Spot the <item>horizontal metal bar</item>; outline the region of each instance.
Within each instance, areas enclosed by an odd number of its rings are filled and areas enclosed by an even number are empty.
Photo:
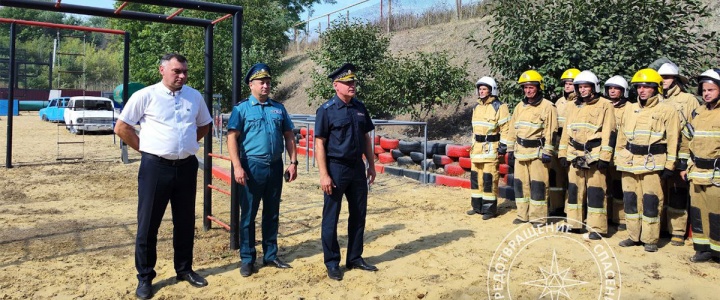
[[[207,12],[224,13],[234,14],[236,12],[242,12],[243,8],[242,6],[214,3],[200,1],[178,0],[125,0],[125,2],[139,3],[177,8],[182,8],[194,10],[198,10]]]
[[[216,186],[212,185],[209,184],[208,187],[209,188],[217,191],[227,195],[229,196],[232,194],[229,191],[222,189]]]
[[[0,22],[5,23],[15,23],[23,25],[39,26],[44,27],[64,29],[70,29],[83,31],[98,32],[116,34],[124,34],[125,32],[121,30],[115,30],[109,29],[88,27],[82,26],[71,25],[42,22],[35,21],[19,20],[3,18],[0,18]]]
[[[211,20],[183,17],[176,17],[168,20],[166,15],[131,11],[124,10],[116,15],[115,10],[95,7],[76,5],[62,4],[58,7],[55,6],[55,3],[30,0],[0,0],[0,6],[15,7],[20,8],[41,10],[88,15],[95,16],[145,21],[172,24],[196,26],[205,27],[211,24]],[[147,4],[154,4],[158,5],[162,2],[170,2],[168,1],[147,1]]]
[[[216,223],[221,226],[228,231],[230,231],[230,226],[216,218],[210,215],[208,215],[207,218],[208,219],[213,222]]]
[[[57,144],[83,144],[86,142],[57,142]]]
[[[69,157],[65,158],[56,158],[56,160],[80,160],[85,158],[83,157]]]

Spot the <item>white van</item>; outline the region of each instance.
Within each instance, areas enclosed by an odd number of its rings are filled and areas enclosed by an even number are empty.
[[[112,132],[114,125],[117,120],[118,114],[114,108],[113,101],[108,98],[103,97],[83,96],[76,96],[70,98],[68,105],[64,112],[64,120],[67,128],[70,132],[75,134],[86,131]]]

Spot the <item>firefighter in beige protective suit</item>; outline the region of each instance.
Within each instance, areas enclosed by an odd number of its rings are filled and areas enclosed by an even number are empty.
[[[548,196],[549,216],[565,216],[564,210],[565,200],[565,192],[568,186],[568,168],[562,167],[559,162],[557,155],[555,155],[550,165],[550,176]],[[556,100],[555,104],[558,114],[558,130],[556,138],[554,140],[554,146],[557,148],[561,136],[565,127],[566,119],[568,115],[568,108],[572,107],[571,103],[575,101],[576,94],[573,82],[574,79],[581,71],[575,68],[565,70],[561,76],[561,81],[563,84],[563,96]]]
[[[664,193],[665,197],[665,220],[667,231],[672,234],[671,245],[678,246],[684,245],[688,220],[689,188],[688,183],[681,178],[677,172],[665,181]],[[658,71],[663,79],[663,90],[664,102],[673,106],[678,112],[681,129],[684,127],[691,113],[700,105],[694,95],[684,92],[684,87],[688,82],[687,78],[681,75],[678,66],[671,62],[662,64]],[[677,164],[686,164],[689,157],[689,153],[679,152]]]
[[[698,78],[698,94],[702,96],[704,104],[690,114],[689,126],[683,128],[683,137],[682,149],[691,153],[687,171],[681,172],[681,176],[690,181],[690,195],[691,199],[690,218],[695,255],[690,258],[691,262],[704,262],[712,259],[720,263],[720,110],[718,106],[720,98],[720,69],[711,69],[702,73]]]
[[[494,217],[497,213],[498,179],[498,156],[507,153],[507,133],[510,116],[508,107],[498,99],[498,89],[496,81],[490,77],[482,77],[476,83],[476,89],[478,97],[477,103],[473,110],[472,119],[473,143],[470,155],[471,161],[471,203],[472,209],[467,212],[468,215],[481,214],[484,220]]]
[[[566,126],[560,141],[558,154],[561,166],[566,167],[572,166],[569,171],[569,180],[565,210],[567,215],[566,224],[562,225],[560,230],[565,231],[571,230],[577,232],[583,229],[582,223],[585,219],[584,207],[587,206],[587,224],[592,230],[584,237],[593,240],[598,240],[607,233],[606,173],[614,150],[610,145],[612,132],[616,130],[612,102],[600,96],[600,84],[596,75],[590,71],[583,71],[575,77],[574,82],[577,99],[568,105],[572,105],[571,113],[566,120]]]
[[[525,98],[516,106],[510,122],[508,135],[511,140],[508,144],[508,163],[514,166],[514,191],[516,199],[517,217],[512,224],[531,222],[537,228],[545,224],[548,212],[547,205],[547,199],[549,180],[548,166],[551,161],[555,151],[552,141],[557,131],[557,112],[553,103],[543,97],[544,85],[542,76],[536,70],[529,70],[521,74],[518,83],[522,86]]]
[[[622,76],[617,75],[610,78],[604,83],[605,95],[613,104],[613,112],[615,119],[616,130],[612,132],[611,139],[611,147],[615,148],[617,139],[617,134],[621,127],[626,108],[629,107],[628,102],[629,90],[627,82]],[[609,204],[611,208],[610,215],[611,222],[617,225],[618,231],[622,231],[626,229],[623,199],[623,193],[621,181],[621,172],[617,170],[613,161],[611,164],[606,175],[608,187],[607,192]]]
[[[614,159],[617,169],[622,172],[622,187],[628,239],[619,242],[620,247],[628,247],[643,243],[646,252],[656,252],[660,231],[660,221],[663,199],[662,180],[671,177],[674,173],[680,127],[677,111],[670,105],[662,102],[662,78],[654,69],[642,69],[635,74],[631,81],[638,93],[638,101],[629,105],[623,119],[623,123],[618,135]]]

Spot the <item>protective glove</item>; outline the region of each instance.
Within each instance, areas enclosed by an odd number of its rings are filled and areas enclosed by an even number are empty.
[[[606,169],[609,167],[609,162],[604,161],[602,160],[598,160],[597,163],[597,169],[601,170],[605,170]]]
[[[552,158],[551,156],[546,154],[542,154],[542,155],[541,159],[542,163],[546,164],[550,163]]]
[[[510,151],[512,152],[507,152],[506,156],[507,162],[510,167],[514,167],[515,163],[515,161],[514,152]]]
[[[566,157],[561,157],[560,159],[559,157],[559,162],[562,168],[563,166],[563,168],[567,168],[571,165],[570,164],[567,159]]]
[[[668,169],[664,169],[661,174],[660,177],[663,179],[668,179],[673,176],[674,172],[674,171]]]
[[[687,159],[679,159],[676,163],[676,170],[684,171],[687,170],[688,165],[687,164]]]
[[[497,149],[498,154],[503,155],[507,153],[507,145],[503,143],[499,143],[498,150]]]

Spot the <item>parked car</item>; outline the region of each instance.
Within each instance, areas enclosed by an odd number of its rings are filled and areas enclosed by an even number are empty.
[[[102,97],[82,96],[70,97],[67,108],[65,109],[64,116],[66,127],[70,132],[75,134],[86,131],[99,131],[112,132],[113,128],[118,116],[114,108],[113,101],[108,98]]]
[[[42,121],[58,122],[64,122],[64,112],[67,105],[71,97],[62,97],[58,98],[51,99],[47,106],[39,110],[39,115]]]

